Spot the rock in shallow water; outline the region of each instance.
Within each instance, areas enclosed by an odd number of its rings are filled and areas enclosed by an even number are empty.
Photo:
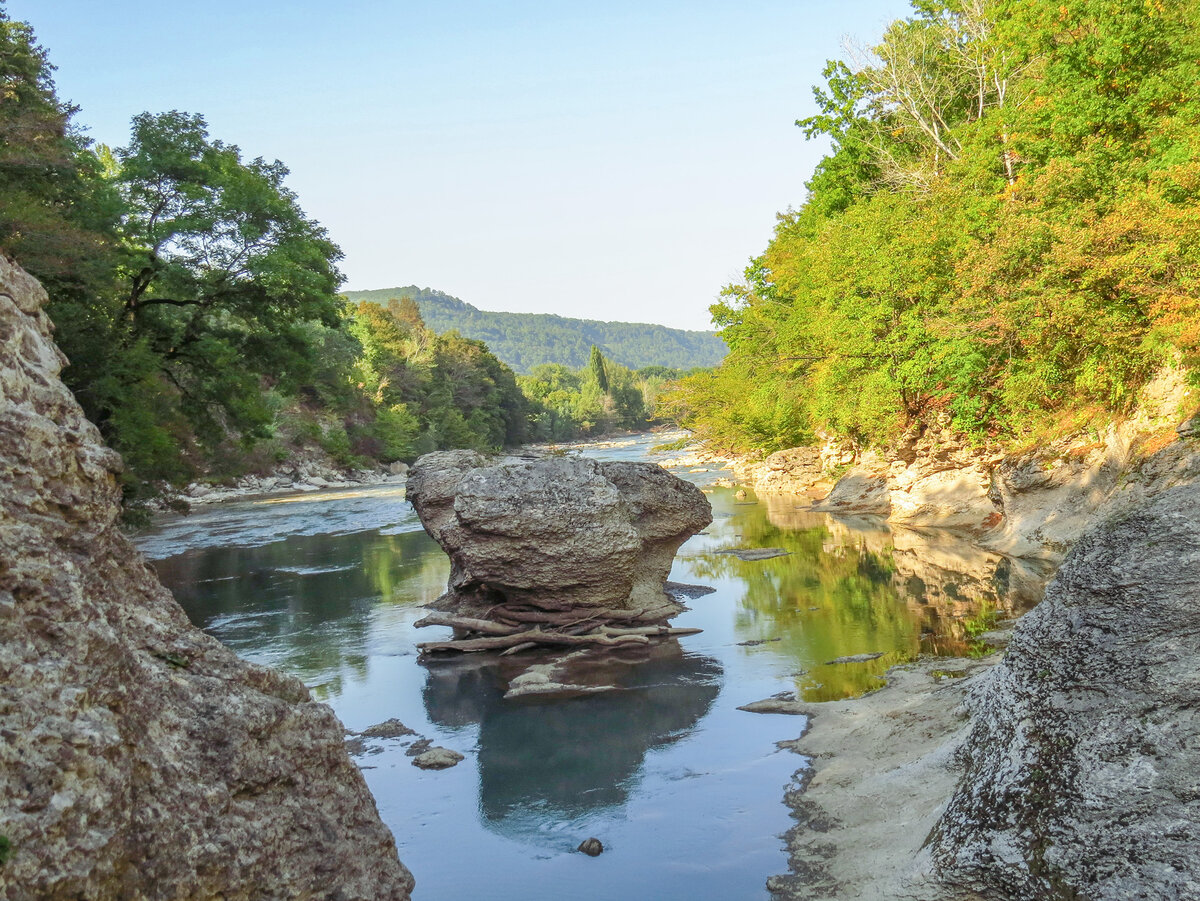
[[[414,757],[412,764],[417,767],[423,769],[437,770],[450,768],[456,765],[464,759],[464,754],[439,746],[435,746]]]
[[[593,857],[599,856],[605,850],[599,839],[592,837],[585,840],[578,846],[576,850]]]
[[[0,894],[7,898],[185,898],[338,897],[346,899],[407,899],[412,884],[364,781],[344,750],[342,726],[328,706],[314,702],[300,681],[244,662],[194,626],[118,528],[120,459],[108,449],[57,376],[65,360],[52,342],[41,285],[0,255],[0,830],[11,849],[0,870]]]
[[[452,565],[448,594],[438,606],[463,612],[484,609],[503,602],[561,609],[568,607],[599,607],[626,610],[675,604],[662,591],[678,546],[712,521],[710,504],[697,487],[652,464],[597,461],[581,457],[487,458],[470,450],[433,453],[420,458],[410,471],[407,494],[428,533],[448,552]]]

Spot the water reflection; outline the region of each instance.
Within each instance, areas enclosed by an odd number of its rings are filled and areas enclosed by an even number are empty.
[[[195,622],[235,650],[300,677],[321,697],[339,694],[344,674],[365,679],[370,646],[380,605],[418,606],[437,597],[445,586],[449,562],[434,542],[421,532],[389,535],[368,532],[349,535],[303,535],[266,545],[246,547],[201,547],[154,562],[155,571]]]
[[[650,649],[638,663],[624,663],[595,656],[590,676],[575,666],[570,679],[595,684],[617,684],[619,690],[564,700],[514,702],[501,700],[509,679],[525,669],[528,663],[463,659],[430,663],[423,697],[431,721],[446,727],[463,728],[477,724],[480,805],[486,827],[504,837],[545,845],[547,824],[577,821],[625,804],[648,752],[684,739],[707,713],[718,693],[723,670],[717,659],[686,652],[674,641]]]
[[[883,520],[870,517],[836,517],[798,507],[792,499],[775,497],[738,503],[729,491],[717,489],[710,496],[717,516],[708,547],[687,560],[691,576],[697,580],[728,579],[742,586],[734,626],[749,642],[776,642],[770,652],[788,654],[797,662],[796,686],[807,700],[828,700],[852,696],[880,686],[886,668],[922,653],[961,656],[984,650],[978,637],[993,619],[1019,614],[1037,602],[1048,573],[1043,569],[981,549],[965,536],[941,530],[927,532],[890,528]],[[746,562],[718,551],[732,547],[779,547],[790,554],[762,561]],[[852,663],[830,663],[838,658],[879,653],[877,659]]]

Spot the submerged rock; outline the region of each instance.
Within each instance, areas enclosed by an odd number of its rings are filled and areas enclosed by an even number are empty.
[[[826,665],[835,665],[868,662],[885,656],[883,652],[874,652],[851,655],[841,656],[832,660],[826,661]]]
[[[988,677],[971,702],[975,720],[961,757],[965,768],[958,788],[932,836],[932,857],[943,880],[987,898],[1200,898],[1200,810],[1196,803],[1200,750],[1200,485],[1169,489],[1140,510],[1097,526],[1078,542],[1047,590],[1044,602],[1020,621],[1002,662]]]
[[[595,857],[600,855],[604,850],[603,844],[597,838],[591,837],[586,839],[578,846],[576,850],[590,856]]]
[[[740,706],[736,709],[747,712],[794,715],[807,714],[810,705],[798,698],[794,692],[782,692],[772,697]]]
[[[398,719],[392,718],[364,729],[359,735],[370,738],[382,738],[386,739],[403,737],[416,734],[415,730],[408,727]]]
[[[328,706],[313,701],[301,681],[243,661],[194,626],[118,528],[120,463],[57,376],[65,360],[53,343],[41,285],[0,255],[0,687],[0,830],[10,851],[0,869],[0,894],[14,898],[181,898],[338,897],[346,899],[407,899],[413,884],[361,775],[343,748],[344,729]]]
[[[627,609],[675,604],[662,590],[679,545],[711,522],[710,504],[698,488],[653,464],[597,461],[580,457],[486,458],[472,451],[450,451],[424,455],[410,470],[407,494],[428,533],[447,551],[452,563],[448,595],[440,605],[444,609],[486,608],[498,603]]]
[[[736,548],[716,551],[720,554],[728,554],[746,562],[753,562],[766,560],[781,556],[790,555],[790,551],[780,548]]]
[[[439,746],[434,746],[415,756],[411,763],[416,767],[429,770],[438,770],[450,768],[456,765],[464,759],[464,755],[451,749]]]

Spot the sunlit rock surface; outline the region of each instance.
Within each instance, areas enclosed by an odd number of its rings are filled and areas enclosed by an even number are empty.
[[[1190,485],[1168,490],[1142,508],[1095,527],[1078,542],[1047,590],[1044,602],[1021,620],[1002,663],[988,677],[972,702],[974,723],[962,757],[965,766],[959,786],[933,837],[933,856],[944,880],[988,898],[1184,899],[1200,897],[1200,535],[1200,486]]]
[[[0,832],[12,848],[0,871],[0,896],[7,898],[284,898],[407,899],[412,885],[363,779],[344,751],[342,726],[327,705],[314,703],[300,681],[244,662],[195,627],[117,528],[120,459],[108,449],[57,376],[65,360],[53,344],[40,284],[0,255]]]
[[[700,489],[651,463],[601,462],[580,457],[488,458],[471,451],[447,451],[422,456],[409,473],[408,496],[428,533],[447,551],[452,563],[448,594],[439,607],[482,611],[497,603],[611,608],[621,610],[680,607],[662,591],[677,550],[686,539],[712,523],[711,507]]]

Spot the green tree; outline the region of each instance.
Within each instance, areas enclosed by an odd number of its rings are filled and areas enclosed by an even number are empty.
[[[62,285],[77,289],[82,284],[104,278],[108,262],[109,232],[114,213],[112,198],[99,181],[100,162],[86,151],[88,141],[70,124],[75,108],[59,100],[52,77],[53,68],[27,23],[12,21],[0,7],[0,246],[52,289]]]
[[[232,428],[246,435],[260,434],[270,417],[258,401],[260,378],[291,388],[307,374],[311,356],[306,323],[317,322],[330,327],[339,324],[341,304],[336,292],[341,277],[335,265],[341,254],[322,229],[305,215],[284,182],[288,170],[281,162],[243,161],[238,147],[210,139],[202,117],[172,111],[161,115],[141,114],[134,119],[131,145],[117,152],[120,167],[118,182],[126,208],[121,230],[129,251],[124,268],[123,308],[136,339],[145,339],[161,360],[161,370],[179,394],[184,411],[202,432]]]
[[[608,376],[606,370],[606,362],[599,348],[592,344],[589,359],[589,370],[596,385],[602,394],[607,394],[609,390],[609,385]]]

